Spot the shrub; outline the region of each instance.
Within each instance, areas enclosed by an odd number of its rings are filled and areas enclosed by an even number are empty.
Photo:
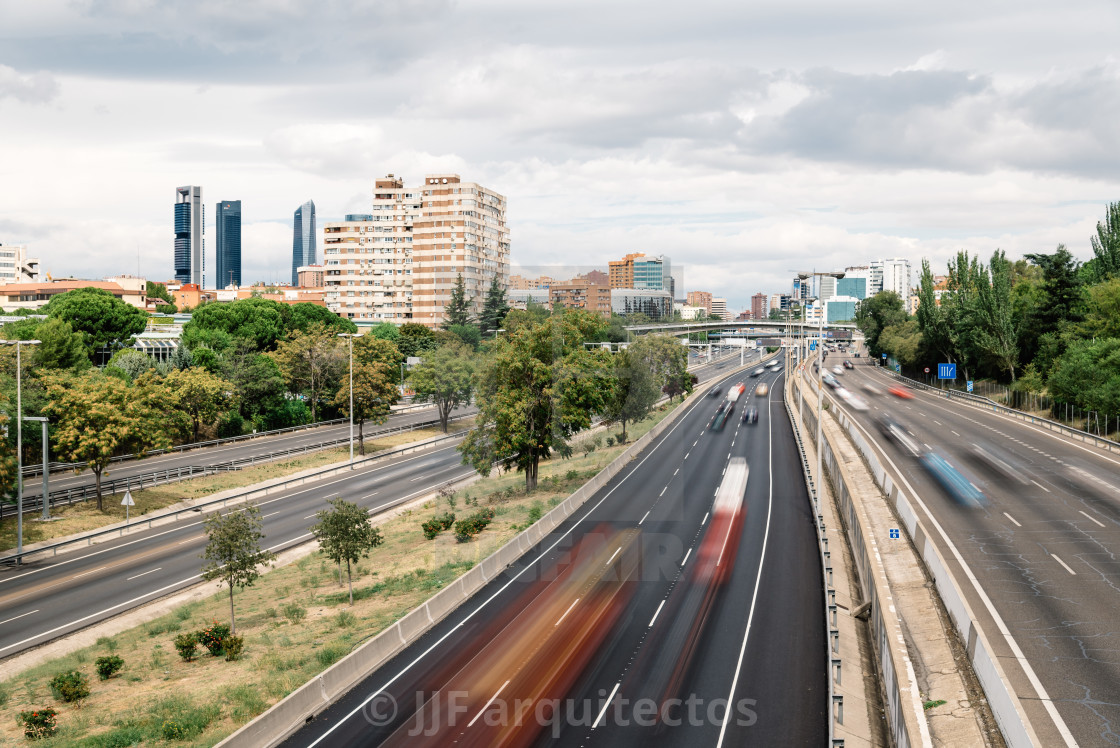
[[[180,740],[187,737],[187,732],[185,726],[174,720],[169,719],[164,721],[161,728],[161,737],[165,740]]]
[[[105,646],[108,650],[111,653],[115,652],[118,647],[118,642],[112,637],[99,637],[96,643],[99,646]]]
[[[340,643],[331,643],[316,651],[316,657],[320,665],[325,668],[333,664],[347,654],[349,650],[348,646]]]
[[[442,525],[437,518],[433,518],[422,523],[421,527],[425,538],[429,540],[433,540],[438,536],[442,529]]]
[[[174,645],[179,655],[184,661],[188,662],[192,661],[197,649],[198,641],[197,635],[193,633],[186,633],[177,635],[174,641]]]
[[[494,516],[494,508],[486,507],[466,518],[455,523],[455,533],[457,542],[468,542],[471,538],[485,530]]]
[[[208,649],[209,653],[213,656],[221,656],[224,652],[222,644],[224,639],[230,635],[230,626],[214,620],[211,625],[198,633],[199,642]]]
[[[53,736],[57,729],[57,712],[52,708],[48,707],[31,711],[20,711],[19,720],[23,727],[25,736],[33,740]]]
[[[612,447],[614,443],[614,437],[612,436],[607,436],[606,439],[606,446],[608,447]]]
[[[100,680],[107,680],[123,668],[124,661],[121,657],[114,655],[110,655],[97,658],[95,662],[95,667],[99,676]]]
[[[55,675],[50,682],[50,687],[55,698],[66,703],[77,702],[89,696],[90,692],[88,678],[80,672],[74,670]]]
[[[528,523],[532,524],[540,520],[543,513],[543,506],[541,502],[537,501],[528,509]]]
[[[240,658],[244,642],[243,636],[228,635],[222,639],[221,645],[224,652],[226,661],[234,661]]]
[[[446,513],[436,518],[439,522],[443,530],[447,530],[451,528],[455,520],[456,515],[447,511]]]
[[[307,610],[296,602],[292,602],[283,606],[282,611],[285,617],[293,624],[298,623],[306,617]]]
[[[336,625],[341,628],[351,627],[356,624],[357,620],[355,615],[352,612],[343,610],[338,613],[336,621]]]

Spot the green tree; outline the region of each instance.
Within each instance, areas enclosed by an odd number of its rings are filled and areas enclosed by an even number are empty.
[[[358,505],[338,498],[329,501],[330,509],[320,511],[316,515],[318,521],[310,530],[319,543],[319,551],[339,565],[345,560],[349,590],[349,602],[353,605],[352,571],[351,566],[383,542],[379,529],[373,525],[368,512]]]
[[[449,301],[445,308],[445,320],[442,325],[446,330],[454,326],[465,326],[471,323],[470,304],[466,294],[464,281],[461,273],[459,273]]]
[[[1095,340],[1078,340],[1071,343],[1058,361],[1048,380],[1049,389],[1057,401],[1070,403],[1084,409],[1120,415],[1120,338],[1099,338]]]
[[[202,427],[213,423],[220,416],[236,406],[235,386],[203,369],[193,368],[182,370],[174,370],[167,375],[164,382],[173,394],[177,405],[190,419],[194,441],[198,441]]]
[[[1033,253],[1025,256],[1040,267],[1042,274],[1041,292],[1042,298],[1031,321],[1035,334],[1059,333],[1067,323],[1079,322],[1083,311],[1084,291],[1078,262],[1062,243],[1053,254]]]
[[[975,345],[983,360],[987,360],[997,369],[1008,372],[1012,383],[1015,381],[1019,350],[1018,342],[1020,321],[1014,314],[1011,301],[1011,266],[1002,250],[996,250],[987,269],[982,268],[978,278],[977,296],[974,311],[974,334]]]
[[[154,361],[146,354],[134,348],[124,348],[116,352],[108,362],[106,366],[106,371],[117,370],[123,373],[129,381],[154,368]]]
[[[603,412],[604,420],[609,423],[620,423],[622,427],[619,443],[625,443],[627,439],[626,427],[628,422],[636,422],[646,418],[660,394],[660,388],[653,375],[640,356],[628,349],[619,351],[613,354],[614,369],[612,382],[605,399]]]
[[[264,538],[261,515],[258,507],[251,503],[225,512],[215,512],[204,523],[208,543],[202,555],[203,560],[202,577],[208,581],[218,580],[229,588],[230,620],[230,634],[236,634],[234,602],[234,586],[242,589],[252,586],[261,573],[258,567],[263,564],[269,564],[276,558],[271,552],[261,549],[260,541]]]
[[[425,326],[417,323],[407,323],[398,328],[399,336],[396,345],[403,357],[420,357],[427,351],[435,349],[438,345],[434,332]]]
[[[976,365],[978,354],[976,343],[974,321],[976,309],[980,271],[978,258],[970,258],[967,252],[959,251],[955,259],[950,260],[948,266],[947,292],[943,294],[942,306],[956,359],[962,366],[966,379],[972,379],[970,372]]]
[[[1079,327],[1079,332],[1082,337],[1093,338],[1120,338],[1120,278],[1114,278],[1089,288],[1084,321]]]
[[[272,356],[254,352],[249,348],[226,357],[223,362],[223,378],[233,384],[242,417],[251,422],[261,431],[281,427],[274,425],[278,412],[285,410],[286,402],[285,394],[287,390],[281,370]]]
[[[427,355],[422,363],[414,367],[410,373],[410,380],[415,393],[415,400],[421,402],[431,402],[436,404],[442,429],[446,433],[451,412],[458,407],[469,402],[473,391],[474,364],[471,355],[464,349],[445,346]]]
[[[862,301],[857,309],[856,324],[864,334],[868,349],[872,357],[878,359],[884,351],[879,344],[879,339],[882,332],[886,327],[904,322],[907,317],[902,300],[897,293],[890,291],[884,291]]]
[[[219,353],[236,346],[238,341],[243,341],[256,352],[272,351],[289,330],[290,311],[288,306],[269,300],[257,298],[248,298],[226,303],[203,304],[192,313],[192,318],[183,328],[182,343],[193,350],[201,346],[206,346]]]
[[[117,344],[130,346],[133,336],[145,330],[147,323],[147,313],[115,297],[106,290],[90,287],[74,290],[55,296],[42,310],[51,318],[59,319],[70,324],[73,331],[81,334],[87,357],[93,360],[99,351]]]
[[[1120,201],[1107,205],[1105,220],[1096,224],[1096,235],[1089,239],[1095,257],[1084,266],[1085,273],[1091,283],[1099,283],[1120,275]]]
[[[456,336],[456,342],[461,343],[469,347],[473,350],[477,350],[481,342],[481,333],[478,327],[471,325],[453,325],[447,328],[447,332],[451,333]]]
[[[571,453],[569,442],[572,435],[589,426],[592,414],[602,412],[605,404],[604,394],[613,386],[613,365],[607,351],[587,351],[582,343],[601,331],[604,323],[601,317],[582,310],[566,310],[562,316],[552,316],[544,324],[521,328],[494,341],[478,378],[478,397],[479,413],[476,426],[459,447],[466,461],[481,474],[489,474],[495,461],[524,472],[528,491],[536,487],[540,460],[555,452],[565,456]]]
[[[52,434],[57,454],[67,461],[86,464],[94,474],[99,512],[103,509],[101,482],[104,471],[113,456],[131,454],[139,460],[149,450],[170,447],[173,436],[182,430],[182,418],[169,391],[159,386],[148,377],[141,377],[132,385],[97,371],[91,371],[81,375],[56,374],[43,377],[49,400],[43,411],[53,420]]]
[[[505,329],[508,334],[512,334],[521,328],[544,323],[551,315],[549,308],[534,302],[528,301],[525,310],[513,309],[507,314],[504,320]],[[621,339],[625,341],[625,330]]]
[[[889,325],[881,331],[878,342],[880,348],[895,358],[905,366],[915,366],[921,362],[922,335],[916,318],[912,318],[900,323]]]
[[[481,337],[486,338],[502,327],[503,321],[511,309],[506,301],[506,291],[499,286],[498,276],[495,274],[487,292],[478,323]]]
[[[399,367],[403,357],[396,344],[389,340],[376,337],[372,335],[364,335],[353,339],[354,358],[356,363],[371,364],[382,364],[391,368]]]
[[[400,337],[399,327],[389,322],[383,322],[370,329],[369,335],[375,338],[386,340],[396,343]]]
[[[318,324],[313,326],[309,332],[292,332],[290,339],[279,344],[273,356],[281,371],[290,390],[306,397],[311,411],[312,421],[317,422],[319,405],[325,393],[337,391],[343,368],[347,365],[346,356],[334,331],[325,325]]]
[[[44,321],[35,326],[35,337],[41,341],[33,350],[33,360],[36,370],[66,370],[81,371],[87,369],[91,365],[85,349],[82,335],[75,332],[69,322],[56,318]]]
[[[150,281],[146,281],[146,297],[149,299],[159,299],[164,301],[168,304],[173,304],[174,300],[168,291],[165,285],[161,283]]]
[[[8,434],[9,438],[0,439],[0,496],[10,502],[15,500],[17,465],[17,459],[14,445],[16,429],[12,425],[8,412],[12,406],[6,395],[0,394],[0,429],[3,433]]]
[[[287,326],[289,332],[294,331],[309,332],[313,326],[321,324],[338,332],[357,333],[357,326],[349,319],[342,317],[323,306],[314,303],[302,302],[290,305]]]
[[[360,363],[355,361],[353,376],[353,419],[358,427],[359,454],[365,456],[363,427],[366,421],[376,424],[385,422],[393,405],[400,399],[400,392],[397,386],[395,373],[391,367],[381,363]],[[350,380],[347,372],[343,377],[341,386],[335,395],[333,403],[349,416],[351,397]]]

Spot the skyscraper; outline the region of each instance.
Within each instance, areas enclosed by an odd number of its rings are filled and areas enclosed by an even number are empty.
[[[241,264],[241,200],[224,201],[217,204],[216,223],[216,266],[217,272],[215,288],[224,288],[230,285],[240,286],[242,281]]]
[[[204,258],[204,207],[202,201],[202,188],[198,186],[184,186],[176,188],[176,202],[174,208],[174,228],[175,238],[174,249],[175,279],[183,283],[193,283],[203,286]]]
[[[298,267],[316,264],[316,245],[315,206],[313,201],[309,200],[298,208],[294,213],[293,228],[292,286],[298,285]]]

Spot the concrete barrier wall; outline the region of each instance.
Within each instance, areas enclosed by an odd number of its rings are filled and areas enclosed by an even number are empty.
[[[308,721],[433,627],[554,530],[619,473],[648,445],[659,436],[697,400],[705,397],[708,388],[700,388],[595,476],[532,525],[456,580],[438,592],[425,604],[413,610],[388,629],[384,630],[218,744],[222,748],[258,748],[275,746],[295,732]]]
[[[876,481],[893,505],[915,545],[962,640],[967,643],[970,660],[1006,742],[1012,748],[1023,748],[1039,745],[1037,738],[998,660],[991,655],[993,651],[986,634],[977,623],[969,605],[943,556],[931,540],[927,529],[902,491],[890,481],[863,435],[845,413],[838,411],[835,417],[868,464],[872,466]]]

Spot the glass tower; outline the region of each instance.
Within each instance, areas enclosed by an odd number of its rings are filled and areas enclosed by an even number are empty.
[[[215,288],[224,288],[232,284],[239,287],[242,281],[241,264],[241,200],[220,202],[216,206],[216,264],[217,274]]]
[[[310,199],[294,212],[293,227],[292,286],[298,286],[298,267],[315,264],[316,254],[315,205]]]
[[[198,186],[185,186],[176,188],[176,202],[174,208],[174,260],[176,280],[182,283],[193,283],[202,286],[204,266],[204,209],[202,203],[202,188]]]

